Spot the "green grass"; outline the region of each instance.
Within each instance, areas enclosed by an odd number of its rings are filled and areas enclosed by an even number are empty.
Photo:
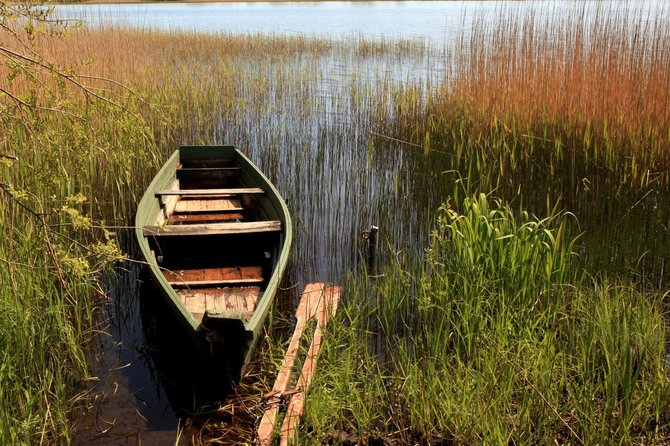
[[[0,444],[68,444],[73,436],[70,427],[72,409],[82,403],[89,376],[87,349],[106,317],[100,308],[105,297],[100,284],[101,274],[111,262],[122,258],[114,232],[104,228],[106,222],[111,225],[123,224],[134,209],[134,197],[148,178],[146,171],[156,159],[142,120],[131,119],[128,111],[99,104],[82,120],[83,110],[78,104],[67,106],[72,114],[15,114],[4,108],[0,121],[3,135],[11,135],[2,148],[17,159],[9,159],[1,166],[0,229],[0,355],[4,359],[0,368]]]
[[[352,281],[338,323],[332,325],[307,410],[308,434],[301,444],[323,443],[329,438],[380,439],[391,444],[454,442],[464,444],[550,444],[654,443],[667,440],[669,382],[666,359],[665,325],[660,294],[644,294],[615,280],[585,278],[572,260],[572,241],[563,239],[564,227],[571,219],[559,213],[540,220],[482,195],[465,198],[460,212],[445,204],[438,214],[435,231],[423,265],[412,265],[400,258],[386,269],[383,276],[370,285],[363,276]]]

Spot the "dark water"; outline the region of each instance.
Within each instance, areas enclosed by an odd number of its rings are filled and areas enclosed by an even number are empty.
[[[160,315],[159,311],[146,311],[156,300],[150,287],[144,285],[149,282],[140,265],[133,263],[126,263],[107,277],[108,295],[102,317],[109,325],[102,328],[107,334],[100,334],[91,373],[97,379],[93,391],[94,398],[86,402],[87,409],[75,423],[76,434],[73,444],[86,445],[132,445],[175,444],[178,422],[175,408],[181,407],[180,395],[175,393],[170,377],[180,373],[179,366],[188,363],[188,345],[171,338],[173,348],[168,350],[152,336],[152,324],[151,315]],[[127,252],[132,255],[135,250],[129,231],[122,240]],[[172,359],[172,366],[167,368],[167,374],[156,366],[166,365],[165,358]],[[194,381],[183,373],[180,385],[187,386]],[[169,330],[163,332],[169,334]]]
[[[89,408],[75,423],[76,433],[74,444],[86,445],[167,444],[174,442],[177,423],[177,419],[157,374],[149,352],[151,348],[145,338],[142,328],[139,294],[139,267],[130,264],[126,269],[118,271],[118,279],[110,278],[109,299],[106,304],[109,326],[106,330],[109,334],[100,336],[97,354],[98,362],[93,362],[91,374],[99,379],[94,388],[95,399],[86,404]]]

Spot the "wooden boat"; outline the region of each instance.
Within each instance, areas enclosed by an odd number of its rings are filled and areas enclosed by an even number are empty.
[[[231,379],[237,380],[249,360],[286,267],[292,239],[292,225],[286,204],[272,184],[246,156],[232,146],[182,146],[174,153],[156,175],[139,203],[136,216],[136,233],[140,248],[165,304],[176,314],[184,327],[200,346],[223,354],[230,368]]]

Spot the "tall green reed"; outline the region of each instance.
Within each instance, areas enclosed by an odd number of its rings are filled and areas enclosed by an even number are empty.
[[[364,277],[353,279],[341,323],[333,325],[321,365],[325,370],[318,376],[309,401],[307,417],[313,430],[304,445],[341,428],[352,438],[408,442],[508,443],[537,444],[558,441],[572,444],[619,443],[664,438],[656,429],[668,417],[668,404],[661,402],[670,389],[665,362],[665,330],[659,298],[642,294],[633,288],[604,279],[589,279],[578,272],[573,257],[574,239],[565,239],[566,225],[574,218],[558,212],[540,219],[480,194],[466,198],[460,206],[442,206],[423,265],[417,265],[400,257],[370,286]],[[377,402],[364,410],[354,403],[362,397]],[[350,375],[337,372],[358,368],[362,371]]]
[[[0,199],[0,274],[2,278],[0,322],[0,351],[4,359],[0,379],[3,383],[0,408],[0,442],[7,444],[66,444],[71,440],[70,413],[82,401],[77,393],[87,391],[85,383],[89,376],[87,347],[102,323],[100,305],[104,298],[100,281],[102,272],[113,262],[124,258],[112,228],[124,226],[134,207],[135,196],[149,177],[146,170],[155,164],[156,158],[146,126],[133,109],[133,99],[129,98],[125,109],[104,103],[85,104],[65,99],[57,105],[62,112],[39,113],[28,110],[3,109],[0,119],[0,129],[12,138],[3,141],[3,152],[12,156],[0,169],[2,192]]]

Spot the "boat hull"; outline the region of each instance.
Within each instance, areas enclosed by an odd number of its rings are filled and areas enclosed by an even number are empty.
[[[205,353],[223,355],[230,368],[230,378],[237,380],[250,359],[286,268],[292,240],[292,224],[286,204],[274,186],[250,160],[232,146],[184,146],[175,151],[153,179],[138,205],[135,224],[137,240],[151,276],[166,308],[178,317],[183,332]]]

